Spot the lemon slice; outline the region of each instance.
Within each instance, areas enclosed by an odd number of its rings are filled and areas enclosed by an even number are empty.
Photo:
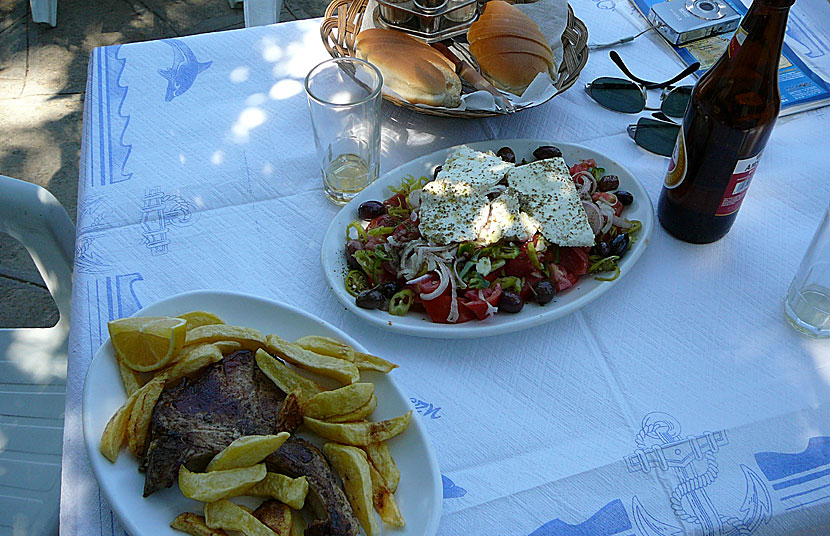
[[[165,317],[136,317],[115,320],[108,323],[108,328],[115,353],[129,368],[141,372],[156,370],[165,366],[180,352],[185,343],[187,323],[186,319]]]

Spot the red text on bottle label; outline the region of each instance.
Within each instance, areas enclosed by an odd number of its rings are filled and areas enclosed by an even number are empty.
[[[760,156],[760,152],[759,154],[747,159],[739,160],[736,165],[726,189],[723,198],[714,215],[721,216],[732,214],[738,211],[746,194],[752,178],[756,170]]]

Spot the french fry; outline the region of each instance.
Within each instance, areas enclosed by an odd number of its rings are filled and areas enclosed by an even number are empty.
[[[217,344],[204,343],[192,346],[185,351],[171,366],[164,370],[171,384],[209,365],[219,361],[223,358],[223,354]]]
[[[351,346],[332,338],[321,336],[306,336],[294,341],[295,344],[305,349],[319,354],[342,359],[353,362],[355,358],[355,351]]]
[[[292,519],[291,508],[287,505],[275,500],[267,500],[254,510],[252,515],[276,533],[283,536],[289,536],[292,524]]]
[[[268,456],[276,451],[290,437],[286,431],[276,435],[253,435],[241,437],[235,440],[212,459],[206,467],[206,472],[248,467],[260,463]]]
[[[374,383],[356,383],[333,390],[320,393],[310,398],[303,406],[303,415],[319,419],[327,419],[334,416],[353,412],[368,403],[374,395]]]
[[[124,386],[128,396],[131,395],[142,387],[144,383],[140,374],[127,366],[123,361],[123,360],[116,355],[116,359],[118,364],[119,370],[122,380]]]
[[[147,447],[148,436],[154,408],[163,389],[167,377],[162,374],[149,381],[146,385],[147,389],[141,389],[131,409],[127,425],[127,439],[129,448],[136,457],[143,458]]]
[[[184,532],[193,536],[228,536],[224,530],[220,529],[213,529],[207,526],[204,517],[190,512],[185,512],[176,517],[170,524],[171,528]]]
[[[332,416],[325,420],[328,422],[337,423],[341,423],[359,421],[368,417],[373,413],[377,406],[378,402],[377,397],[373,394],[369,401],[363,406],[349,413]]]
[[[290,536],[304,536],[305,531],[307,526],[305,519],[301,511],[296,510],[292,510],[292,524],[290,534]]]
[[[146,391],[155,387],[149,382],[141,388],[130,395],[124,403],[109,420],[102,435],[100,447],[100,451],[109,461],[114,463],[127,438],[127,429],[131,412],[138,397],[143,395]],[[163,383],[163,377],[158,379]]]
[[[359,370],[373,370],[388,373],[399,366],[396,364],[374,355],[361,352],[355,352],[355,357],[354,362]]]
[[[239,349],[243,346],[239,342],[231,341],[218,341],[213,343],[222,353],[223,355],[227,355]]]
[[[303,422],[303,414],[302,410],[300,389],[295,389],[289,393],[283,401],[278,411],[277,420],[275,427],[275,431],[279,433],[284,431],[289,432],[295,431]]]
[[[241,344],[242,348],[254,351],[265,346],[265,339],[260,331],[250,328],[221,324],[202,325],[201,326],[187,332],[186,345],[206,343],[213,343],[219,341],[233,341]]]
[[[387,440],[403,432],[408,426],[411,419],[412,411],[393,419],[377,422],[339,423],[330,423],[304,416],[304,425],[313,432],[326,439],[349,445],[360,446],[365,446],[371,443]]]
[[[380,528],[374,514],[373,506],[371,476],[369,465],[364,452],[358,448],[336,443],[326,443],[322,448],[335,470],[342,478],[345,492],[357,518],[368,536],[379,536]]]
[[[280,389],[286,393],[290,393],[296,389],[300,390],[303,399],[308,399],[325,390],[313,381],[299,374],[286,365],[263,350],[257,350],[255,357],[258,366]]]
[[[177,316],[181,318],[187,321],[187,331],[206,325],[225,324],[223,320],[215,314],[203,311],[193,311]]]
[[[286,536],[277,534],[243,508],[227,500],[220,500],[206,504],[204,509],[206,522],[208,527],[239,531],[243,533],[247,536]]]
[[[397,527],[401,527],[405,526],[405,521],[400,511],[392,491],[387,488],[383,477],[371,463],[368,464],[370,470],[372,489],[372,498],[374,507],[384,522]]]
[[[355,365],[344,360],[314,353],[272,334],[267,336],[266,342],[268,351],[275,354],[291,364],[332,379],[344,384],[356,383],[359,379],[359,371]]]
[[[258,497],[270,497],[278,500],[297,510],[303,508],[308,491],[309,486],[306,477],[292,478],[281,474],[268,472],[264,479],[258,482],[244,492],[246,495]]]
[[[394,493],[397,489],[400,479],[400,472],[395,463],[390,453],[386,442],[369,443],[364,448],[367,454],[369,461],[383,478],[386,487]]]
[[[178,482],[180,490],[186,497],[205,502],[212,502],[227,497],[238,496],[257,482],[265,478],[266,474],[265,463],[249,467],[202,473],[194,473],[188,470],[183,464],[180,468]]]
[[[332,338],[321,336],[306,336],[295,341],[295,344],[305,349],[319,354],[343,359],[354,363],[361,370],[375,370],[387,373],[396,368],[398,365],[374,355],[356,351],[351,346]]]

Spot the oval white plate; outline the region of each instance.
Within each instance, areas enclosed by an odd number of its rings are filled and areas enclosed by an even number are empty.
[[[85,442],[92,469],[109,503],[129,533],[135,536],[182,535],[169,527],[170,522],[183,511],[202,512],[202,504],[183,496],[175,485],[143,499],[144,475],[137,470],[138,462],[127,450],[122,451],[115,464],[110,463],[99,451],[100,437],[109,418],[124,403],[125,395],[111,345],[108,338],[93,358],[86,378],[83,395],[83,421]],[[265,333],[275,333],[292,341],[306,335],[322,335],[340,339],[361,351],[366,351],[361,345],[341,331],[322,320],[290,306],[250,295],[217,291],[197,291],[174,296],[156,303],[138,312],[135,316],[171,316],[194,310],[205,310],[217,314],[228,323],[255,328]],[[390,450],[401,472],[401,481],[395,496],[407,523],[403,529],[386,528],[386,534],[393,536],[432,536],[437,532],[442,508],[442,481],[434,451],[421,421],[415,413],[409,427],[403,434],[389,441]],[[388,419],[412,410],[409,400],[400,390],[390,375],[363,370],[361,378],[375,383],[379,405],[373,415],[374,420]]]
[[[599,281],[590,276],[583,276],[575,286],[557,295],[552,302],[543,307],[536,304],[526,304],[521,312],[514,314],[497,314],[485,320],[452,325],[432,323],[425,313],[410,313],[402,317],[394,316],[379,310],[368,310],[357,307],[354,298],[344,288],[344,275],[347,271],[344,253],[345,231],[348,224],[358,219],[357,208],[363,201],[374,200],[383,201],[393,194],[388,186],[399,186],[402,178],[410,174],[417,177],[425,175],[432,177],[434,167],[441,164],[455,147],[443,149],[411,161],[388,172],[360,193],[335,216],[328,229],[322,245],[321,258],[324,274],[330,287],[340,302],[357,316],[378,327],[405,334],[437,338],[467,338],[497,335],[528,328],[570,314],[594,300],[612,288],[617,281],[628,273],[648,245],[654,225],[653,206],[643,186],[626,168],[598,152],[580,145],[540,140],[517,139],[488,141],[466,144],[478,151],[496,150],[507,145],[513,149],[519,162],[523,159],[533,160],[532,152],[541,145],[553,145],[560,148],[569,166],[585,159],[594,158],[607,173],[619,176],[620,189],[633,193],[634,201],[624,212],[625,218],[641,220],[642,224],[635,243],[619,263],[621,273],[617,280],[608,282]]]

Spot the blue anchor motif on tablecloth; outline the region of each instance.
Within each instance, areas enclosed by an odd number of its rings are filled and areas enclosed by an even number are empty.
[[[170,227],[192,225],[198,218],[195,205],[179,196],[167,195],[159,188],[149,188],[145,193],[143,200],[141,224],[144,245],[148,247],[153,255],[167,254],[170,241],[168,235]]]
[[[717,480],[719,469],[715,455],[728,441],[724,431],[708,432],[698,436],[682,437],[679,423],[672,417],[664,413],[654,412],[644,416],[641,429],[636,438],[638,448],[635,453],[626,457],[625,462],[630,472],[657,470],[670,472],[679,480],[671,493],[671,506],[677,517],[689,524],[698,525],[703,536],[750,536],[763,524],[770,523],[772,508],[770,494],[761,478],[750,468],[741,464],[746,484],[744,499],[740,509],[741,516],[726,515],[719,511],[705,490]],[[636,495],[632,501],[632,516],[638,529],[643,536],[674,536],[683,534],[683,529],[668,522],[659,520],[649,513]]]
[[[172,47],[174,52],[173,65],[168,69],[161,69],[157,72],[168,81],[165,97],[165,101],[169,102],[188,91],[193,84],[198,74],[203,72],[212,65],[212,61],[204,62],[199,62],[190,47],[182,41],[177,39],[166,39],[161,41]]]
[[[108,270],[110,265],[98,252],[95,246],[95,232],[104,228],[106,221],[106,210],[104,206],[104,198],[99,195],[92,195],[80,204],[78,210],[78,219],[79,223],[76,242],[74,268],[77,272],[92,273],[101,273]]]

